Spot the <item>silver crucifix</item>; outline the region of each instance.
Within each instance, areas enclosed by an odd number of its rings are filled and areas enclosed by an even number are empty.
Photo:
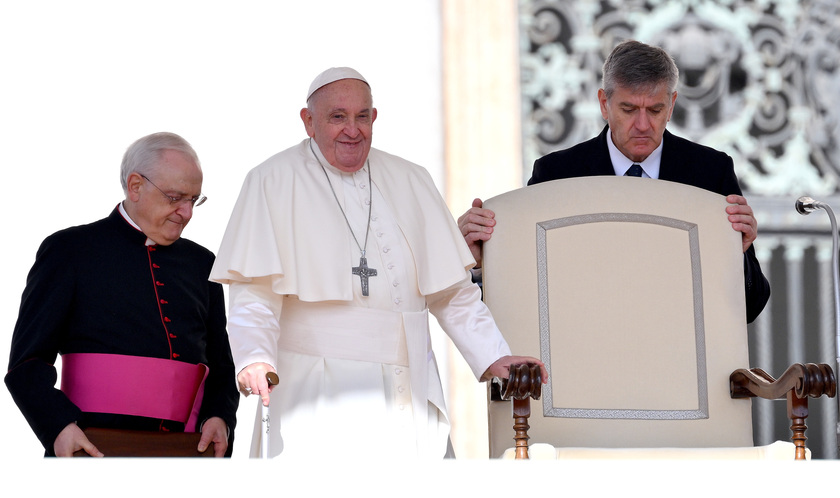
[[[363,255],[360,259],[360,264],[356,267],[352,267],[352,273],[359,276],[361,281],[362,295],[365,296],[369,296],[369,277],[377,276],[377,269],[368,268],[366,259]]]

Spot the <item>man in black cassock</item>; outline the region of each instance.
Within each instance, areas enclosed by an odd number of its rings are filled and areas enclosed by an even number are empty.
[[[28,276],[12,341],[9,369],[4,382],[49,456],[70,456],[81,448],[94,457],[103,455],[85,436],[83,428],[93,427],[159,431],[202,432],[197,450],[203,452],[212,441],[216,457],[230,455],[239,397],[226,329],[225,307],[222,286],[207,279],[215,257],[210,251],[180,236],[195,208],[207,199],[201,194],[202,174],[196,153],[184,139],[172,133],[157,133],[139,139],[126,150],[121,169],[121,181],[126,197],[104,220],[59,231],[44,240]],[[56,389],[57,373],[54,363],[58,354],[62,355],[62,389]]]

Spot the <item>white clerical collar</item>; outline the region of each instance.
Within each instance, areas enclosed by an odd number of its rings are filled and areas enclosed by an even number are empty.
[[[607,134],[608,147],[612,165],[617,176],[623,176],[633,164],[640,164],[643,170],[643,177],[658,179],[659,178],[662,150],[664,140],[660,141],[659,146],[644,160],[640,163],[636,163],[625,156],[615,145],[612,139],[610,130]]]
[[[133,227],[142,233],[142,229],[131,219],[124,207],[123,202],[118,205],[119,212],[128,223]],[[151,239],[147,237],[145,244],[148,246],[153,245],[157,244]]]

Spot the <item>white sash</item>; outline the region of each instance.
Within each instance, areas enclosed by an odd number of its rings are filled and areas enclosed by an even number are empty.
[[[282,350],[315,356],[408,366],[409,358],[406,346],[401,313],[391,311],[333,304],[321,302],[306,302],[295,299],[285,299],[280,319],[280,331],[278,345]]]

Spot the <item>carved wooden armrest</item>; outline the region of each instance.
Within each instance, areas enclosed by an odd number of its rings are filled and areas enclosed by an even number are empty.
[[[793,391],[797,397],[802,398],[808,397],[817,398],[824,395],[831,397],[836,396],[836,380],[832,368],[826,364],[805,364],[797,363],[790,366],[779,378],[775,379],[760,368],[746,369],[739,369],[733,372],[730,377],[730,390],[732,398],[759,397],[765,399],[782,399],[786,397],[789,391]]]
[[[735,370],[730,376],[730,395],[735,399],[754,397],[773,400],[787,398],[788,415],[791,421],[792,440],[796,447],[796,459],[805,459],[805,432],[807,428],[805,421],[808,415],[808,397],[817,398],[821,396],[834,397],[836,393],[836,378],[832,369],[828,364],[798,363],[791,365],[777,380],[759,368]]]
[[[528,459],[528,438],[527,432],[529,428],[528,419],[530,415],[530,399],[540,400],[542,385],[542,375],[539,365],[528,363],[511,365],[509,369],[509,379],[494,378],[493,382],[500,386],[500,396],[502,400],[512,400],[512,410],[514,421],[515,459]]]

